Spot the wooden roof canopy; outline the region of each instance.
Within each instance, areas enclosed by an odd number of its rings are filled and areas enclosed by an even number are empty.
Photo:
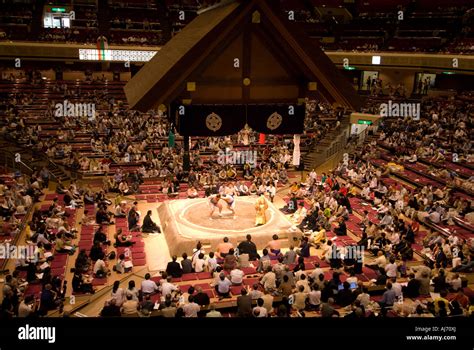
[[[285,17],[285,13],[271,0],[243,0],[233,2],[204,11],[168,42],[124,87],[130,108],[144,111],[183,100],[195,104],[242,104],[265,103],[294,103],[311,94],[316,97],[333,104],[358,111],[362,103],[351,85],[319,47],[315,46],[299,26]]]

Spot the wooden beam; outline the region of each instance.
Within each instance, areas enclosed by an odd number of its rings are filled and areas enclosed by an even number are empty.
[[[277,78],[251,78],[251,85],[254,86],[277,85],[300,85],[299,81],[295,79]],[[205,79],[197,79],[198,87],[201,86],[240,86],[242,83],[242,79],[227,79],[223,78],[221,79],[211,79],[213,80]]]
[[[278,60],[282,67],[289,76],[303,76],[301,69],[294,64],[293,65],[288,52],[285,56],[284,48],[277,46],[274,41],[277,36],[277,33],[268,33],[267,25],[263,24],[254,29],[254,32],[258,37],[265,45],[265,46],[276,59]],[[267,21],[263,22],[266,23]]]
[[[248,101],[250,98],[250,86],[246,86],[243,84],[243,80],[250,77],[251,83],[250,85],[253,85],[254,81],[253,77],[251,75],[251,68],[252,46],[252,37],[248,23],[244,29],[242,38],[243,42],[242,49],[242,55],[243,59],[242,66],[242,83],[241,81],[242,89],[242,96],[244,101]],[[252,27],[258,26],[260,24],[252,24]]]

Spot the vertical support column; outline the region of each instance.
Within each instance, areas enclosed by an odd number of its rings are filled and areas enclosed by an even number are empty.
[[[243,89],[242,94],[243,101],[248,102],[250,99],[250,92],[251,76],[250,78],[251,70],[251,62],[252,48],[251,50],[252,41],[251,43],[252,38],[250,30],[246,27],[242,36],[243,41],[242,50],[243,50],[242,55],[242,82],[246,79],[250,79],[247,86],[244,81],[242,88]]]
[[[43,12],[46,1],[44,0],[38,0],[32,3],[32,21],[30,27],[30,33],[27,34],[29,35],[37,35],[42,32],[43,24]]]
[[[97,1],[98,11],[98,25],[99,35],[104,36],[108,39],[109,39],[110,29],[110,25],[111,19],[109,13],[108,1],[106,0],[99,0]]]
[[[162,32],[162,39],[163,43],[164,43],[168,42],[171,38],[172,34],[172,25],[169,11],[165,0],[155,0],[156,7],[158,12],[158,18]]]
[[[189,136],[183,136],[184,147],[183,164],[183,170],[185,173],[186,175],[190,170],[190,154],[189,143],[190,139]]]

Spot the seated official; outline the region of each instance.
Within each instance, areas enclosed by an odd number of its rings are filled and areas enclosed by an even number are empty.
[[[140,230],[139,221],[139,215],[135,208],[133,207],[132,207],[128,214],[127,223],[128,221],[128,229],[131,231],[138,231]]]
[[[244,254],[248,254],[249,258],[249,260],[256,260],[260,258],[260,257],[257,251],[257,248],[254,242],[251,241],[252,237],[248,234],[245,241],[240,242],[237,248],[240,255]]]
[[[148,210],[147,214],[144,218],[142,228],[142,232],[147,233],[160,233],[161,231],[159,227],[153,221],[151,217],[152,213],[152,211],[150,210]]]
[[[93,270],[94,276],[98,278],[103,278],[107,276],[110,273],[104,260],[105,259],[105,255],[106,254],[102,253],[97,260],[94,265]]]
[[[103,208],[101,208],[97,211],[96,216],[96,223],[100,225],[105,224],[113,224],[113,222],[110,217],[106,210]]]
[[[45,285],[40,297],[40,314],[45,315],[46,315],[48,311],[53,310],[57,307],[58,307],[61,301],[56,292],[52,289],[52,285],[48,283],[48,284]]]
[[[167,264],[167,266],[166,271],[168,275],[173,277],[174,278],[179,278],[181,277],[183,273],[182,269],[180,265],[177,261],[177,257],[175,254],[172,258],[172,261]]]
[[[297,249],[296,253],[301,256],[306,258],[310,256],[310,246],[308,237],[303,237],[299,249]]]
[[[73,268],[71,271],[74,275],[73,274],[72,284],[73,292],[76,293],[89,293],[93,294],[94,290],[90,279],[86,277],[80,272]]]
[[[346,236],[347,234],[347,229],[345,221],[341,218],[339,221],[338,225],[339,226],[334,229],[334,233],[338,236]]]
[[[194,186],[190,186],[192,187],[188,188],[187,193],[187,197],[192,199],[197,198],[199,197],[199,193],[198,192]]]
[[[115,241],[114,246],[117,247],[129,247],[131,246],[136,243],[132,241],[133,237],[132,235],[128,234],[123,234],[123,232],[121,228],[120,227],[117,231],[117,232],[114,237],[115,237]]]
[[[107,239],[107,235],[102,231],[102,226],[99,226],[98,230],[95,232],[93,240],[95,242],[99,242],[102,244],[110,245],[110,241]]]

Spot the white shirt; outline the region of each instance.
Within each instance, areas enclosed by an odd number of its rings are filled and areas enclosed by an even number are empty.
[[[230,272],[230,279],[233,284],[241,284],[244,276],[244,272],[242,270],[238,269],[235,269]]]
[[[164,282],[161,287],[162,295],[165,296],[172,293],[174,291],[178,289],[176,286],[171,283],[167,282]]]
[[[432,222],[437,223],[441,222],[440,215],[438,212],[434,211],[430,214],[429,213],[429,218]]]
[[[209,311],[206,315],[206,317],[222,317],[222,315],[219,311],[215,310],[211,310],[213,311]]]
[[[369,305],[370,301],[370,295],[366,293],[362,293],[357,296],[357,300],[359,300],[362,306],[367,307]]]
[[[375,260],[375,263],[381,268],[385,268],[386,264],[387,266],[387,261],[385,256],[384,255],[380,255],[382,256],[378,256]]]
[[[351,276],[353,277],[349,277],[345,280],[349,283],[352,284],[352,283],[356,283],[358,282],[358,278],[355,276]]]
[[[268,188],[267,186],[267,191],[270,195],[271,196],[275,196],[276,194],[276,188],[273,186],[269,186]]]
[[[18,317],[28,317],[33,311],[32,305],[25,304],[25,303],[26,302],[22,301],[19,306],[18,315]]]
[[[390,263],[385,266],[386,276],[392,278],[397,276],[397,264],[395,263]]]
[[[266,308],[257,306],[258,307],[254,307],[253,312],[254,316],[255,314],[255,310],[259,310],[260,311],[259,316],[256,316],[260,318],[263,317],[267,317],[267,310]]]
[[[388,225],[388,226],[393,224],[393,220],[392,216],[387,213],[387,215],[386,213],[380,222],[380,225]]]
[[[297,281],[295,285],[296,285],[296,290],[299,290],[299,286],[303,286],[304,288],[303,294],[304,293],[308,293],[310,292],[310,288],[307,280],[305,279],[306,280],[301,280]]]
[[[394,291],[397,298],[401,296],[402,294],[402,287],[400,283],[396,282],[394,283],[392,283],[392,290]]]
[[[310,276],[314,279],[312,280],[317,280],[319,279],[319,275],[322,274],[324,275],[324,271],[320,268],[315,268],[312,272]]]
[[[454,279],[449,282],[453,290],[458,291],[462,286],[462,282],[461,278],[456,278],[458,279]]]
[[[263,293],[261,291],[257,290],[252,290],[249,294],[253,300],[255,300],[261,297],[262,295],[263,297]]]
[[[98,274],[96,273],[101,270],[104,271],[106,270],[106,265],[104,261],[100,259],[99,259],[95,262],[93,270],[94,274]]]
[[[361,196],[364,198],[367,198],[368,197],[370,193],[370,189],[369,187],[365,187],[361,192]]]
[[[218,264],[217,263],[217,262],[216,258],[209,258],[207,261],[207,265],[209,269],[209,271],[214,271]]]
[[[122,288],[118,288],[115,293],[112,290],[111,294],[111,298],[116,300],[116,305],[119,306],[120,306],[125,302],[126,298],[125,292]]]
[[[314,290],[310,292],[308,296],[309,300],[309,303],[312,305],[320,305],[321,301],[321,291],[314,291]]]
[[[305,275],[306,277],[306,274],[304,270],[300,270],[295,273],[294,274],[297,281],[301,280],[301,275]]]
[[[155,292],[158,288],[158,287],[154,281],[150,280],[145,280],[141,282],[141,289],[143,293],[149,294]]]
[[[200,310],[200,306],[197,304],[193,302],[191,303],[185,304],[183,307],[183,312],[184,310],[185,317],[198,317],[198,313]]]
[[[196,259],[194,268],[196,273],[198,273],[203,272],[205,263],[205,260],[203,259],[198,259],[200,258]]]
[[[261,281],[265,289],[275,289],[276,287],[276,276],[274,272],[267,272],[263,277]]]
[[[391,243],[394,245],[396,245],[400,243],[400,237],[398,233],[396,231],[390,238]]]

